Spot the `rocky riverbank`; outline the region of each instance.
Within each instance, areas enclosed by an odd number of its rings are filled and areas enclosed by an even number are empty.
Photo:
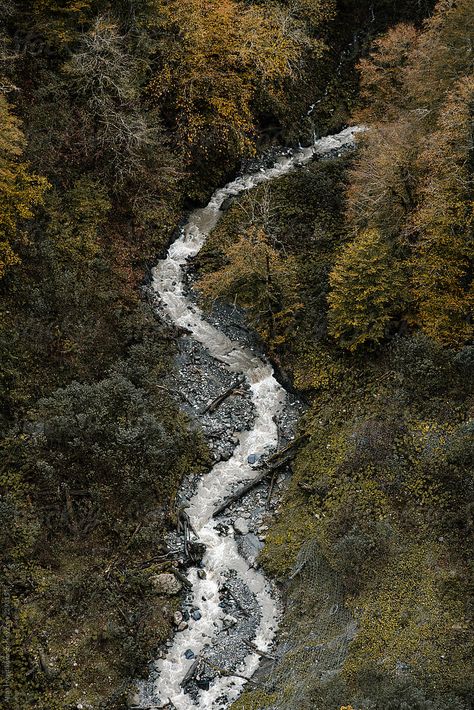
[[[209,446],[214,464],[229,459],[238,443],[240,434],[251,429],[255,417],[249,384],[209,354],[206,348],[186,333],[179,338],[176,367],[168,377],[167,386],[178,395],[182,406],[195,426],[201,429]],[[254,641],[260,618],[260,607],[256,597],[233,569],[229,571],[220,588],[220,605],[224,613],[223,626],[205,650],[205,662],[200,663],[192,648],[186,650],[186,658],[196,660],[198,666],[186,684],[186,692],[196,698],[200,690],[206,690],[217,675],[239,673],[239,667],[250,652],[255,651]],[[234,535],[240,554],[252,568],[258,567],[258,556],[264,544],[269,517],[277,512],[280,493],[288,474],[283,467],[274,477],[270,476],[230,506],[219,517],[217,527],[220,536]],[[234,341],[251,350],[261,358],[266,359],[259,337],[246,326],[243,313],[239,309],[217,303],[212,312],[205,315],[209,322]],[[286,446],[294,437],[297,422],[304,408],[291,393],[278,416],[279,448]],[[191,588],[184,593],[181,609],[174,617],[176,633],[186,630],[190,619],[197,623],[201,619],[200,600],[196,598]],[[180,571],[185,575],[190,561],[183,532],[176,531],[169,534],[168,546]],[[183,481],[176,507],[185,511],[196,490],[199,477],[190,477]],[[249,462],[257,468],[263,461],[262,452],[255,451],[254,458],[249,457]],[[170,639],[158,653],[158,658],[164,658],[174,642]],[[187,296],[191,301],[196,301],[188,273]],[[156,670],[152,669],[148,685],[151,689],[158,679]],[[203,579],[206,575],[205,565],[198,560],[198,576]],[[227,698],[223,695],[220,707],[228,707]],[[278,591],[272,584],[272,591],[278,604]],[[150,707],[159,707],[152,704],[154,691],[150,690]],[[226,398],[220,403],[218,398],[227,394]]]

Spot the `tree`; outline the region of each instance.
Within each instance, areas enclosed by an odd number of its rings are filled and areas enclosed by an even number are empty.
[[[170,0],[157,15],[157,29],[163,38],[158,47],[159,65],[149,84],[149,93],[152,101],[160,108],[163,118],[175,133],[177,147],[185,152],[188,163],[207,176],[210,159],[214,158],[213,172],[224,175],[241,156],[252,153],[255,130],[255,105],[257,101],[271,103],[284,102],[284,83],[298,78],[305,53],[321,54],[324,48],[322,41],[311,38],[305,30],[307,24],[292,11],[299,8],[301,16],[321,9],[326,4],[303,2],[291,3],[290,7],[246,3],[236,0]]]
[[[399,265],[395,261],[388,242],[377,229],[372,228],[362,231],[342,249],[330,274],[329,315],[329,333],[351,351],[366,343],[378,343],[387,335],[387,328],[401,304],[403,299],[403,280]]]
[[[19,263],[20,259],[17,252],[17,245],[22,241],[26,241],[26,233],[22,226],[23,221],[33,218],[33,208],[42,202],[44,193],[48,187],[48,183],[46,179],[30,172],[27,164],[20,161],[25,147],[25,141],[20,122],[13,114],[5,98],[0,94],[0,280],[12,265]]]
[[[398,120],[390,123],[374,125],[360,140],[360,149],[350,176],[350,182],[347,194],[347,214],[350,226],[356,230],[375,227],[394,238],[402,234],[409,226],[410,217],[416,205],[416,197],[415,193],[417,178],[415,166],[419,148],[419,141],[423,134],[423,117],[414,117],[404,116]]]
[[[359,112],[357,118],[362,121],[389,121],[398,118],[400,110],[406,107],[408,99],[405,88],[405,69],[413,53],[413,49],[419,34],[413,26],[405,24],[399,24],[373,43],[372,50],[368,58],[361,59],[357,67],[360,74],[360,91],[364,106]]]
[[[439,108],[456,79],[468,74],[474,70],[474,59],[472,49],[474,38],[474,17],[471,0],[439,0],[432,17],[426,21],[424,30],[414,48],[409,66],[406,73],[406,90],[419,107],[427,108],[431,111]]]
[[[439,114],[436,131],[428,138],[425,148],[420,157],[420,165],[424,176],[420,191],[420,205],[415,217],[415,223],[418,230],[418,240],[414,250],[412,262],[414,288],[419,308],[419,322],[427,334],[445,345],[458,346],[471,339],[474,333],[474,290],[472,280],[474,253],[474,214],[472,198],[474,186],[474,74],[458,82],[448,97]]]
[[[205,275],[198,281],[198,287],[208,301],[224,298],[246,309],[254,326],[267,338],[275,344],[283,341],[294,322],[295,314],[303,307],[299,302],[296,264],[293,257],[282,254],[273,247],[262,228],[252,227],[224,251],[226,265],[220,269]]]

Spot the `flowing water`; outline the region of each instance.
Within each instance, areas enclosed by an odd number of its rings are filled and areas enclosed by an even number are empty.
[[[308,162],[316,155],[327,156],[352,146],[359,128],[351,127],[334,136],[322,138],[309,147],[296,150],[290,155],[282,155],[273,166],[252,174],[241,176],[215,192],[207,206],[194,211],[165,258],[153,269],[153,288],[159,297],[163,309],[173,323],[190,331],[192,337],[204,345],[212,356],[227,366],[229,370],[245,377],[250,386],[255,415],[253,429],[239,433],[239,442],[229,460],[216,464],[210,472],[202,477],[187,511],[195,531],[207,548],[203,561],[207,578],[199,579],[196,568],[189,571],[194,599],[198,600],[202,618],[197,622],[191,618],[187,629],[176,634],[166,657],[156,662],[157,679],[142,691],[141,707],[165,707],[171,701],[177,710],[226,708],[238,697],[246,680],[227,676],[217,677],[208,690],[203,690],[196,701],[182,690],[181,682],[194,661],[185,659],[185,651],[190,648],[196,656],[212,643],[222,626],[223,610],[220,606],[219,590],[226,573],[234,569],[258,600],[260,611],[258,630],[253,642],[262,652],[270,648],[277,629],[279,611],[277,602],[269,584],[261,572],[251,567],[240,555],[233,535],[221,536],[216,529],[218,522],[211,517],[218,504],[244,482],[253,478],[257,472],[247,462],[249,455],[258,452],[270,452],[276,448],[278,437],[276,417],[285,403],[286,392],[275,378],[271,365],[259,358],[249,349],[232,340],[206,321],[198,307],[185,295],[184,268],[188,260],[196,255],[223,213],[221,207],[228,198],[286,174],[298,166]],[[260,660],[258,654],[250,653],[236,672],[249,678],[256,669]]]

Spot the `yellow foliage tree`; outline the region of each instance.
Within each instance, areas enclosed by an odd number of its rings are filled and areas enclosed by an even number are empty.
[[[358,112],[358,120],[365,121],[369,120],[386,121],[397,118],[401,107],[406,106],[407,96],[404,83],[404,69],[408,64],[418,36],[416,29],[412,25],[400,24],[389,30],[387,34],[375,41],[370,56],[361,60],[358,65],[360,76],[361,96],[364,101],[364,108]]]
[[[265,232],[260,227],[253,227],[225,250],[224,255],[227,263],[220,269],[205,275],[198,281],[198,287],[209,302],[219,298],[228,300],[246,309],[254,325],[262,335],[276,345],[282,342],[294,323],[294,317],[303,305],[299,301],[296,263],[293,257],[283,255],[271,245]]]
[[[34,206],[42,202],[44,192],[48,186],[46,179],[30,173],[27,164],[21,161],[25,142],[19,121],[13,114],[5,98],[0,94],[0,280],[4,275],[7,269],[20,261],[19,257],[16,251],[18,243],[26,238],[22,225],[23,220],[32,219]]]
[[[384,338],[388,326],[402,300],[403,280],[399,266],[393,257],[388,242],[376,228],[362,231],[349,243],[342,250],[330,274],[329,315],[329,333],[345,347],[353,351],[365,343],[378,343]]]
[[[161,66],[150,82],[149,91],[154,101],[162,107],[163,115],[176,121],[176,133],[178,141],[190,157],[205,162],[211,153],[236,158],[253,152],[253,139],[254,128],[253,103],[259,95],[284,100],[284,83],[297,76],[304,53],[308,51],[322,54],[324,43],[310,38],[303,17],[311,10],[313,14],[327,3],[300,2],[300,20],[289,8],[244,3],[239,0],[168,0],[158,15],[162,40],[159,47]]]

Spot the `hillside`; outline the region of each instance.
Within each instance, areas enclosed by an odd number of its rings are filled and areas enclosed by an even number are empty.
[[[473,262],[474,10],[470,0],[408,1],[288,0],[119,0],[0,0],[0,421],[2,456],[0,481],[2,708],[49,710],[83,707],[117,710],[129,707],[132,688],[171,634],[181,597],[158,590],[155,577],[172,571],[168,534],[183,522],[178,493],[184,477],[207,473],[216,457],[189,406],[190,394],[178,378],[184,331],[161,312],[150,288],[151,268],[164,254],[190,210],[205,205],[214,190],[244,170],[263,169],[283,145],[305,144],[348,125],[365,125],[354,149],[316,160],[232,198],[194,263],[193,277],[203,310],[217,303],[244,308],[248,334],[254,331],[285,384],[305,405],[297,428],[302,436],[277,513],[264,522],[269,527],[259,561],[265,574],[278,582],[285,606],[270,671],[263,666],[233,708],[240,710],[469,710],[473,707],[472,566],[473,528]]]

